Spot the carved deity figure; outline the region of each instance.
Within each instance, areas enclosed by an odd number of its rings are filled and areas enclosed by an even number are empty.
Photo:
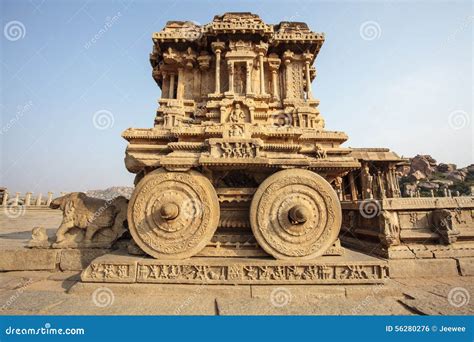
[[[315,153],[315,157],[318,159],[323,159],[327,157],[327,155],[326,151],[320,144],[316,144],[315,147],[316,152]]]
[[[234,83],[234,90],[236,94],[243,95],[245,94],[246,84],[246,71],[244,66],[240,64],[236,64],[235,68]]]
[[[229,131],[229,136],[231,137],[235,137],[242,136],[243,134],[243,127],[242,127],[238,125],[232,125],[231,129]]]
[[[229,121],[233,123],[238,123],[244,121],[245,117],[245,113],[244,112],[241,108],[240,104],[236,104],[234,109],[232,111],[229,118]]]

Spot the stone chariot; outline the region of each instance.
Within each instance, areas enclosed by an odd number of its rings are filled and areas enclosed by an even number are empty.
[[[163,30],[153,34],[154,47],[150,59],[155,80],[162,92],[153,127],[149,129],[128,128],[122,135],[129,142],[124,163],[129,171],[136,174],[135,189],[128,206],[128,226],[133,239],[142,250],[156,259],[169,260],[185,259],[195,255],[232,256],[252,255],[245,246],[257,245],[276,259],[307,260],[323,255],[337,240],[341,225],[341,178],[360,167],[359,161],[351,156],[351,149],[340,147],[348,138],[344,132],[327,131],[318,108],[319,101],[312,96],[311,83],[316,75],[316,69],[312,66],[324,41],[324,35],[310,31],[305,23],[283,22],[276,25],[265,24],[257,15],[246,13],[228,13],[215,17],[211,23],[201,26],[188,22],[168,22]]]

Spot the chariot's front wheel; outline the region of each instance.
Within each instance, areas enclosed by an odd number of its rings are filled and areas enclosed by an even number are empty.
[[[128,222],[131,235],[139,247],[148,254],[158,259],[182,259],[190,257],[202,250],[211,239],[217,227],[219,220],[219,205],[216,191],[208,179],[197,171],[177,172],[168,172],[163,169],[159,169],[148,174],[138,183],[130,200],[128,210]]]
[[[253,233],[257,241],[266,252],[278,259],[311,259],[322,255],[334,242],[338,236],[341,224],[341,208],[337,195],[329,183],[322,177],[310,171],[301,169],[282,170],[267,178],[259,187],[253,197],[250,209],[250,220]]]

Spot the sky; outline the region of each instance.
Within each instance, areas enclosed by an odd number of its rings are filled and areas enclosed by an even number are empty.
[[[151,128],[161,91],[153,80],[148,59],[152,48],[151,33],[161,30],[168,20],[189,20],[202,24],[210,22],[214,15],[229,12],[250,12],[259,14],[266,23],[285,21],[306,22],[313,31],[326,33],[326,40],[316,61],[317,77],[312,86],[314,96],[321,101],[320,108],[327,129],[345,131],[349,136],[346,147],[386,147],[405,157],[428,153],[440,162],[454,163],[461,167],[474,163],[472,102],[473,98],[473,31],[474,15],[471,1],[234,1],[209,0],[199,1],[164,1],[0,0],[0,61],[0,184],[13,192],[81,191],[133,184],[133,175],[126,170],[123,162],[126,143],[119,134],[128,127]]]

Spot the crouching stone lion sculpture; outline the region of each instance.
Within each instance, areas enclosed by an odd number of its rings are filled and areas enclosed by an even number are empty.
[[[73,192],[53,200],[49,207],[53,209],[61,209],[63,212],[63,219],[61,224],[56,233],[56,241],[53,245],[53,248],[78,248],[82,247],[95,248],[104,248],[111,247],[114,242],[123,235],[126,230],[126,224],[128,200],[122,196],[117,197],[111,200],[105,200],[89,197],[85,193],[79,192]]]

